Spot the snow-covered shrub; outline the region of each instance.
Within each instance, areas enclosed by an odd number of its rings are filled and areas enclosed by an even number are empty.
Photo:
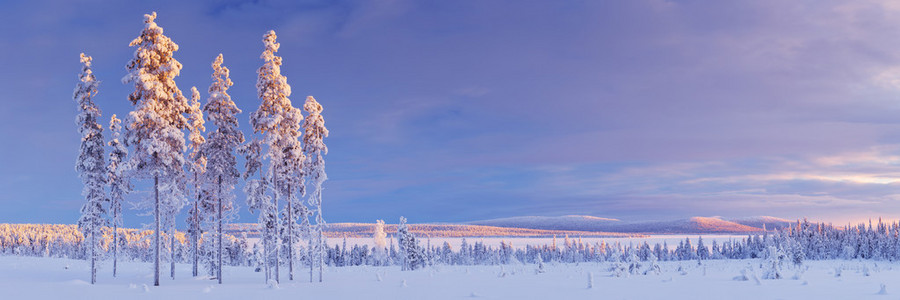
[[[657,259],[656,255],[650,254],[649,258],[648,256],[649,261],[647,269],[642,273],[645,275],[652,274],[659,275],[661,272],[661,268],[658,263],[658,259]]]
[[[540,253],[539,252],[535,258],[535,262],[537,263],[537,266],[535,270],[535,274],[544,273],[545,271],[544,265],[543,263],[543,259]]]
[[[753,272],[750,269],[746,268],[745,268],[740,271],[740,275],[733,277],[733,280],[738,281],[747,281],[751,278],[748,275],[749,272]]]
[[[845,245],[842,250],[841,257],[845,259],[852,259],[856,257],[856,252],[857,254],[856,248],[850,245]]]
[[[627,270],[629,274],[634,275],[641,274],[641,271],[642,265],[640,260],[634,252],[632,251],[627,257],[626,264],[627,266]]]
[[[809,268],[808,266],[804,267],[798,267],[795,273],[795,274],[790,278],[794,280],[798,280],[802,279],[804,274]]]
[[[752,279],[757,285],[761,285],[761,282],[754,268],[750,267],[746,267],[740,271],[740,275],[733,277],[733,280],[738,281],[748,281]]]
[[[787,256],[782,250],[777,248],[773,246],[769,246],[767,249],[763,264],[762,263],[763,275],[763,279],[779,279],[783,278],[783,264]]]
[[[612,275],[616,277],[620,277],[627,276],[628,272],[627,271],[627,265],[618,254],[614,256],[614,261],[612,261],[608,270],[612,273]]]

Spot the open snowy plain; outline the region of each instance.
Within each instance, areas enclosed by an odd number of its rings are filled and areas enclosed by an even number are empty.
[[[801,274],[798,268],[784,267],[785,279],[758,281],[760,260],[726,260],[704,261],[700,267],[696,261],[660,262],[661,274],[613,277],[608,263],[546,264],[542,273],[535,264],[514,264],[499,266],[436,266],[414,271],[400,271],[399,267],[344,267],[327,269],[325,283],[308,283],[308,272],[299,271],[294,281],[288,281],[284,272],[280,286],[270,287],[263,283],[262,274],[245,267],[226,267],[223,286],[207,278],[191,278],[189,265],[178,265],[175,281],[166,276],[159,287],[153,287],[150,263],[120,262],[120,277],[112,278],[109,263],[101,269],[97,285],[88,284],[88,266],[85,261],[55,258],[0,256],[0,299],[290,299],[456,299],[469,298],[492,299],[694,299],[712,297],[724,299],[895,299],[900,297],[900,264],[874,261],[806,261]],[[736,280],[742,269],[752,269],[745,280]]]

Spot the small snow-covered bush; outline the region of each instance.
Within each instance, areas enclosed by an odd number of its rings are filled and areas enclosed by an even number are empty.
[[[640,260],[635,253],[632,252],[628,257],[627,261],[626,261],[628,273],[632,275],[642,274],[641,270],[642,266],[642,265]]]
[[[791,278],[791,279],[796,280],[804,279],[803,278],[804,273],[810,268],[807,266],[803,267],[798,267],[795,273]]]
[[[608,270],[612,273],[613,276],[618,277],[627,277],[627,268],[624,262],[618,260],[613,262],[610,266]]]
[[[649,257],[649,261],[647,269],[642,273],[645,275],[652,274],[659,275],[661,272],[661,267],[659,266],[657,257],[655,255],[651,254]]]
[[[783,278],[783,265],[785,260],[787,256],[782,250],[777,248],[773,246],[767,247],[766,257],[762,265],[763,273],[763,279],[779,279]]]
[[[740,271],[740,275],[733,277],[733,280],[738,281],[748,281],[752,279],[758,284],[760,284],[759,279],[754,269],[747,267],[749,268],[745,268]]]

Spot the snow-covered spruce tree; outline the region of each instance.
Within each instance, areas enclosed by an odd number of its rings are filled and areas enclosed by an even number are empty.
[[[375,261],[374,265],[386,265],[386,255],[387,247],[386,234],[384,230],[384,226],[385,224],[383,220],[376,220],[373,237],[374,241],[374,248],[373,252],[374,260]]]
[[[85,202],[81,209],[81,216],[78,221],[78,227],[87,243],[82,243],[89,249],[85,249],[91,263],[91,284],[96,283],[96,275],[97,271],[96,260],[102,257],[103,250],[99,249],[103,234],[102,230],[107,221],[105,217],[108,199],[105,192],[106,176],[104,153],[104,141],[102,135],[102,127],[99,122],[102,113],[91,98],[97,93],[98,82],[93,75],[91,68],[91,62],[92,58],[81,53],[82,71],[72,97],[77,104],[79,113],[76,118],[76,123],[81,137],[80,151],[76,163],[76,169],[83,183],[82,194],[85,198]]]
[[[192,276],[198,276],[198,268],[200,256],[200,250],[199,245],[202,234],[201,224],[203,217],[200,207],[203,186],[202,175],[206,170],[206,155],[202,151],[202,147],[205,142],[202,132],[205,131],[203,114],[199,100],[201,95],[195,86],[191,88],[192,95],[190,105],[189,121],[191,125],[188,137],[190,144],[191,153],[189,155],[190,160],[188,166],[192,178],[191,183],[196,196],[191,207],[189,208],[187,222],[191,245]]]
[[[304,105],[304,110],[308,113],[303,125],[304,130],[303,143],[303,149],[306,159],[304,163],[304,174],[312,186],[312,190],[309,196],[308,203],[314,210],[316,215],[315,222],[315,229],[311,236],[316,240],[314,244],[317,251],[313,256],[316,257],[319,268],[319,281],[322,282],[322,273],[324,254],[322,250],[324,246],[323,234],[325,223],[322,213],[322,200],[323,182],[328,179],[325,172],[324,157],[328,151],[323,139],[327,137],[329,132],[325,126],[325,121],[321,114],[323,107],[312,96],[308,96]]]
[[[644,272],[643,275],[654,274],[659,275],[661,272],[661,268],[658,263],[658,259],[656,255],[652,253],[651,253],[648,258],[649,264],[648,262],[647,268]]]
[[[269,31],[264,36],[263,41],[265,48],[260,57],[264,60],[264,64],[258,70],[257,90],[261,103],[257,110],[250,117],[250,123],[255,133],[263,134],[263,142],[267,147],[264,158],[269,158],[269,167],[266,172],[272,188],[275,192],[272,205],[276,212],[269,228],[275,235],[264,237],[274,248],[274,281],[279,282],[279,257],[280,240],[276,235],[282,234],[277,212],[279,210],[278,201],[281,197],[287,198],[290,205],[297,205],[291,201],[293,193],[302,193],[302,173],[301,165],[303,160],[302,149],[299,144],[300,126],[303,118],[300,110],[292,106],[290,99],[291,89],[287,82],[286,77],[281,74],[282,58],[275,55],[281,45],[276,42],[277,37],[274,31]],[[293,207],[287,211],[292,211]]]
[[[132,188],[125,174],[124,164],[128,154],[128,150],[121,141],[121,121],[113,114],[110,121],[110,130],[112,137],[108,144],[112,149],[109,156],[109,161],[107,165],[107,184],[109,188],[109,211],[111,218],[113,238],[112,242],[113,260],[113,276],[115,277],[117,273],[117,264],[119,239],[118,232],[118,228],[122,223],[122,205],[125,195],[129,193]]]
[[[408,229],[406,222],[407,221],[405,217],[401,216],[399,222],[397,229],[398,242],[398,246],[400,255],[400,262],[402,271],[408,270],[407,256],[405,246],[406,235],[409,234]]]
[[[398,236],[399,254],[401,258],[401,270],[414,270],[420,267],[424,266],[424,256],[423,249],[419,246],[416,238],[409,230],[406,218],[400,216],[400,222],[398,226]]]
[[[135,91],[128,98],[136,108],[128,115],[125,141],[125,145],[135,147],[129,163],[130,173],[137,178],[153,178],[153,196],[138,203],[138,208],[147,210],[149,214],[154,216],[153,262],[154,266],[154,285],[159,285],[160,241],[160,232],[164,224],[174,236],[174,219],[176,214],[185,204],[184,190],[185,186],[184,162],[185,140],[183,131],[191,126],[183,114],[190,111],[187,100],[178,88],[174,80],[179,74],[182,66],[172,55],[179,48],[172,40],[163,34],[163,29],[155,24],[156,12],[144,16],[144,27],[139,37],[130,42],[130,46],[135,47],[134,58],[130,60],[126,66],[128,73],[123,79],[123,83],[133,83]]]
[[[698,264],[700,264],[700,261],[709,259],[709,249],[705,246],[703,242],[702,237],[698,237],[698,241],[696,253],[698,261]]]
[[[229,77],[229,71],[227,67],[222,66],[223,56],[219,53],[212,65],[214,71],[212,76],[214,81],[209,88],[209,100],[203,109],[208,120],[216,126],[216,130],[209,134],[209,140],[205,143],[203,148],[208,160],[207,170],[205,174],[205,181],[216,187],[209,190],[215,195],[216,206],[214,210],[215,214],[213,218],[216,222],[215,232],[216,242],[216,268],[218,283],[222,284],[223,246],[223,223],[234,218],[235,214],[233,199],[234,195],[234,187],[240,174],[237,169],[235,154],[236,150],[244,141],[243,133],[238,130],[238,122],[235,115],[241,112],[227,93],[227,89],[233,84]]]

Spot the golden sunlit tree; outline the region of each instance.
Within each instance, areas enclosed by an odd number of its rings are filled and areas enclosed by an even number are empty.
[[[147,210],[154,218],[153,262],[154,266],[154,285],[159,285],[160,243],[160,232],[165,225],[170,235],[175,235],[175,215],[185,204],[185,173],[183,168],[185,161],[184,153],[186,146],[183,130],[189,129],[190,124],[184,114],[190,111],[190,106],[173,79],[179,75],[182,65],[172,57],[179,46],[163,34],[163,29],[155,24],[156,12],[144,16],[144,27],[140,35],[131,42],[129,46],[136,47],[133,57],[126,66],[127,74],[123,79],[123,83],[132,83],[135,91],[128,97],[135,107],[128,115],[125,141],[126,145],[135,147],[129,163],[130,174],[138,178],[153,179],[153,196],[138,203],[138,207]],[[174,278],[174,267],[171,272]]]

